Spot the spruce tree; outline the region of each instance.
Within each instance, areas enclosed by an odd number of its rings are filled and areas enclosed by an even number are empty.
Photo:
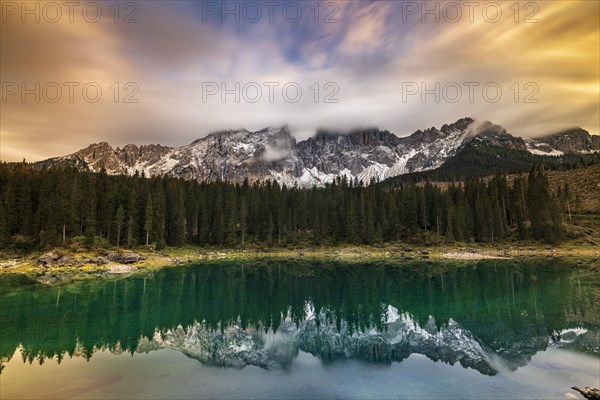
[[[125,220],[125,213],[124,209],[122,205],[119,205],[118,209],[117,209],[115,218],[116,240],[116,244],[118,248],[120,245],[121,234],[122,230]]]
[[[153,231],[154,217],[153,205],[152,196],[148,194],[146,202],[145,211],[144,229],[145,235],[145,245],[149,245],[150,238]]]

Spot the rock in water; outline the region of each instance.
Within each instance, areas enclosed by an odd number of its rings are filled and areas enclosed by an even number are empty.
[[[577,391],[583,395],[586,399],[591,400],[600,400],[600,390],[596,388],[588,387],[580,388],[576,387],[572,387],[572,389]]]

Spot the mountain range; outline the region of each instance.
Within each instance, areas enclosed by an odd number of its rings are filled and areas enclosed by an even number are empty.
[[[245,129],[214,132],[183,147],[170,147],[159,145],[127,145],[122,148],[114,148],[105,142],[93,144],[72,154],[41,161],[38,165],[74,165],[81,169],[96,172],[104,171],[109,174],[143,174],[147,177],[164,175],[199,181],[225,180],[233,182],[274,180],[281,184],[304,187],[321,186],[340,177],[364,183],[368,183],[410,173],[434,170],[451,161],[462,152],[482,146],[530,155],[559,157],[568,154],[587,154],[600,152],[600,136],[591,135],[580,127],[537,138],[521,138],[510,134],[501,126],[464,117],[453,123],[418,131],[406,137],[399,137],[388,131],[375,128],[359,129],[348,132],[318,130],[314,136],[299,142],[292,136],[288,127],[268,128],[253,132]]]

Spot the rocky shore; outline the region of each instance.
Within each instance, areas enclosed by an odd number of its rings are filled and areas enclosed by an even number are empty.
[[[287,248],[254,248],[238,249],[186,247],[182,248],[167,248],[160,251],[145,247],[133,249],[117,249],[89,251],[76,251],[60,248],[42,253],[0,255],[0,273],[20,273],[35,277],[41,282],[48,283],[91,275],[127,275],[135,272],[210,260],[228,259],[235,260],[245,260],[275,258],[297,259],[302,258],[328,259],[353,261],[382,259],[402,261],[419,260],[439,260],[472,262],[481,260],[558,259],[581,265],[585,264],[600,265],[600,249],[593,247],[504,246],[488,247],[463,245],[436,247],[416,247],[404,245],[389,245],[380,247],[358,246]]]

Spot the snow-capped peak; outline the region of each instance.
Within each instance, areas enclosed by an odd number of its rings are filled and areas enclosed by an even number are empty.
[[[214,132],[182,147],[172,148],[159,145],[128,145],[115,149],[105,142],[91,145],[71,155],[44,162],[67,162],[95,172],[104,170],[110,174],[143,174],[147,176],[161,176],[166,175],[199,181],[220,179],[235,182],[273,180],[289,186],[297,185],[301,187],[322,186],[339,178],[368,183],[408,173],[436,169],[457,153],[460,148],[471,142],[485,142],[492,145],[539,154],[559,155],[565,152],[588,152],[600,150],[600,137],[591,137],[586,131],[576,129],[542,138],[525,140],[511,135],[501,126],[464,117],[454,123],[417,131],[407,137],[399,137],[388,131],[373,128],[359,129],[344,133],[319,129],[314,136],[297,143],[287,126],[271,127],[256,131],[241,129]]]

